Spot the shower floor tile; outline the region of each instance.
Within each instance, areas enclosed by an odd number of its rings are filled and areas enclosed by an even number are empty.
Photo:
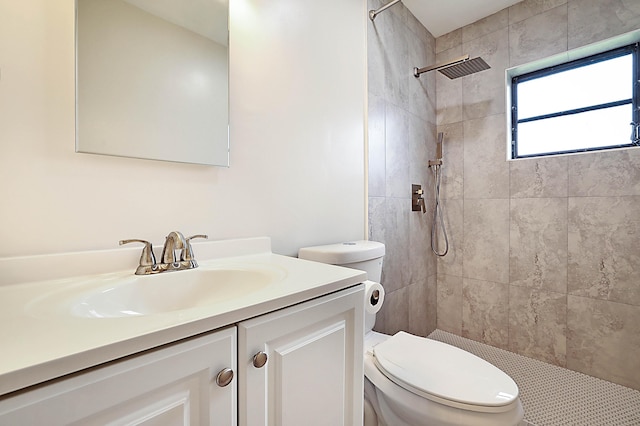
[[[564,368],[549,364],[439,330],[435,330],[428,337],[460,348],[479,356],[502,370],[512,377],[519,387],[521,400],[525,413],[525,425],[540,426],[609,426],[640,426],[640,392],[632,389]]]

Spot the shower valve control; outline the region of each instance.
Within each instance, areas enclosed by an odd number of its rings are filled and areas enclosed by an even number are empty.
[[[421,211],[426,214],[426,208],[425,201],[423,197],[424,192],[420,185],[412,184],[412,211]]]

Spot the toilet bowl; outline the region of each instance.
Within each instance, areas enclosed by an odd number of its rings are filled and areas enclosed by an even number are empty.
[[[377,417],[371,424],[401,426],[434,425],[475,425],[479,426],[516,425],[523,419],[523,410],[518,397],[518,388],[511,378],[499,369],[472,354],[447,344],[401,332],[391,336],[370,331],[365,336],[364,370],[365,374],[365,398],[371,405]]]
[[[366,314],[364,344],[364,399],[364,425],[413,426],[429,425],[448,426],[472,425],[477,426],[514,426],[520,423],[524,415],[517,385],[507,374],[479,357],[451,345],[403,332],[391,336],[372,331],[375,321],[375,314]],[[368,241],[358,241],[347,243],[304,248],[299,251],[300,258],[365,270],[370,280],[380,282],[384,244]]]

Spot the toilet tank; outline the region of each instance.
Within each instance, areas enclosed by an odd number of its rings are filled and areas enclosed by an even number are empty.
[[[298,253],[299,258],[361,270],[367,272],[367,278],[372,281],[380,282],[385,246],[381,243],[372,241],[360,240],[362,241],[346,242],[342,243],[301,248]]]

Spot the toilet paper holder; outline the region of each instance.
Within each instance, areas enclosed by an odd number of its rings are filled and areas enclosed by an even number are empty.
[[[376,289],[376,290],[373,291],[370,297],[370,303],[372,306],[376,306],[379,303],[380,299],[380,291]]]
[[[369,314],[375,314],[379,312],[384,302],[385,294],[384,287],[379,283],[368,280],[364,282],[365,286],[365,293],[364,297],[365,305],[365,311]]]

